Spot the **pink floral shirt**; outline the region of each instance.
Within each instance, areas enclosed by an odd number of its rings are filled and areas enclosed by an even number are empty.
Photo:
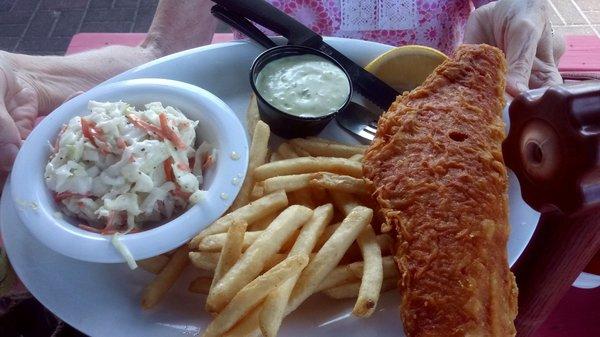
[[[488,0],[334,0],[269,0],[273,5],[300,21],[321,35],[353,38],[374,41],[396,46],[411,44],[418,44],[432,47],[449,54],[462,40],[465,24],[473,5],[477,7],[491,1]]]

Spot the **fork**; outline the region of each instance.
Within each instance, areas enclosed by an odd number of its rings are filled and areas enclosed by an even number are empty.
[[[351,101],[348,106],[336,115],[336,120],[340,126],[359,137],[359,140],[365,143],[370,143],[374,138],[377,131],[377,122],[382,112],[376,113],[364,106]]]

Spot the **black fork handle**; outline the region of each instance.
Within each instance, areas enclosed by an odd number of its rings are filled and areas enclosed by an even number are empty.
[[[277,46],[272,40],[249,21],[242,16],[220,5],[214,5],[211,9],[211,13],[217,18],[255,41],[267,49]]]
[[[290,44],[305,45],[316,45],[322,41],[322,37],[314,32],[310,29],[270,4],[263,0],[214,0],[212,1],[264,27],[282,35],[287,38]]]

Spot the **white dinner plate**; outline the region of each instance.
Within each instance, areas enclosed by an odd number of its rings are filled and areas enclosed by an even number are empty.
[[[185,276],[179,280],[163,302],[152,311],[143,311],[140,306],[141,289],[152,279],[152,275],[142,270],[130,271],[126,265],[88,263],[75,260],[51,251],[35,239],[19,221],[9,191],[8,182],[2,196],[0,211],[3,238],[11,262],[18,275],[34,296],[50,310],[69,324],[91,336],[143,336],[147,337],[194,336],[207,325],[211,318],[203,309],[204,297],[187,293],[187,286],[196,272],[190,268]],[[113,78],[108,82],[145,77],[159,77],[187,82],[207,89],[230,105],[242,122],[246,123],[245,115],[251,90],[249,83],[249,69],[252,61],[263,49],[255,45],[244,42],[233,42],[192,49],[151,62]],[[399,300],[394,290],[382,296],[375,315],[368,319],[357,319],[350,315],[353,304],[352,300],[338,301],[314,295],[284,322],[280,335],[285,337],[324,336],[366,337],[403,336],[397,304]],[[508,246],[509,264],[513,264],[530,239],[540,216],[522,200],[517,179],[511,172],[509,179],[510,220],[512,228]],[[363,41],[333,38],[326,41],[362,66],[391,47],[385,45]],[[333,122],[323,131],[323,136],[346,142],[357,142],[354,138],[343,131]]]

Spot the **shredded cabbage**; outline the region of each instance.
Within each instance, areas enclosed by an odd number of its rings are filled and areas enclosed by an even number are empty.
[[[111,238],[111,242],[118,252],[122,255],[130,269],[133,270],[137,268],[138,266],[136,262],[128,248],[119,240],[122,234],[118,233],[115,233]]]
[[[208,156],[214,163],[216,152],[206,141],[196,148],[196,129],[198,122],[188,119],[177,109],[169,106],[165,107],[159,102],[151,102],[140,110],[124,102],[101,102],[89,101],[88,108],[91,114],[72,118],[61,132],[45,171],[45,183],[55,194],[56,200],[65,214],[81,219],[85,228],[108,234],[142,230],[149,227],[147,223],[154,223],[166,220],[202,199],[203,172]],[[119,249],[118,239],[113,235],[113,244]]]

